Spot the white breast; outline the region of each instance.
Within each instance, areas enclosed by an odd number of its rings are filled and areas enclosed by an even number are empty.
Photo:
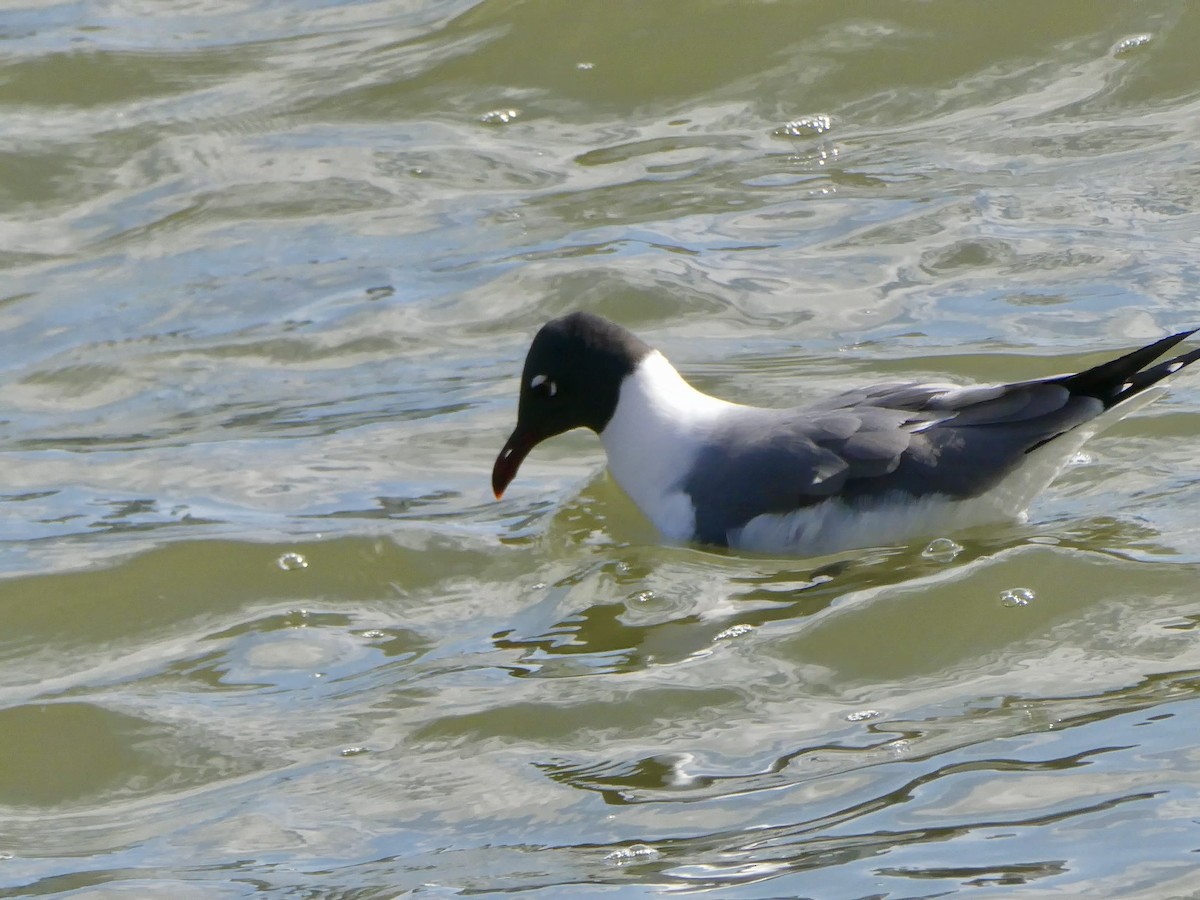
[[[682,480],[689,471],[704,440],[721,418],[737,405],[706,395],[690,386],[658,351],[649,354],[622,383],[616,410],[601,435],[612,477],[667,540],[681,542],[693,539],[695,527],[695,511],[690,497],[682,490]]]

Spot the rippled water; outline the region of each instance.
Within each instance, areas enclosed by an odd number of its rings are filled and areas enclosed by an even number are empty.
[[[615,317],[659,346],[704,390],[764,406],[898,376],[988,381],[1054,373],[1200,321],[1200,7],[1182,0],[1128,4],[933,1],[848,10],[840,3],[232,2],[169,5],[131,2],[8,5],[0,18],[0,326],[4,335],[0,598],[0,896],[383,897],[520,891],[548,897],[713,891],[724,897],[1195,896],[1200,848],[1200,523],[1200,381],[1184,375],[1166,398],[1091,443],[1021,524],[822,560],[768,559],[661,546],[603,470],[595,438],[575,433],[538,448],[501,504],[489,497],[489,466],[513,422],[517,374],[530,335],[545,318],[580,307]]]

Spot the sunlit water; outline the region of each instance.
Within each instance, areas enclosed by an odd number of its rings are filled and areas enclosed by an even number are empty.
[[[212,2],[172,6],[135,2],[10,6],[0,13],[0,308],[4,427],[0,532],[0,896],[383,897],[517,891],[548,897],[713,891],[727,897],[1196,896],[1200,861],[1200,452],[1200,381],[1185,374],[1166,398],[1091,443],[1033,508],[1029,522],[813,561],[761,558],[662,546],[603,471],[596,439],[573,433],[537,449],[501,504],[489,496],[489,468],[513,421],[517,374],[530,335],[544,319],[580,307],[616,318],[660,347],[700,387],[733,400],[780,406],[874,379],[1012,379],[1060,372],[1200,321],[1200,7],[1187,2],[898,4],[855,15],[835,3]]]

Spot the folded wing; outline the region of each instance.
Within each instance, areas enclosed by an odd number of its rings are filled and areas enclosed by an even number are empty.
[[[809,407],[785,411],[744,408],[736,412],[701,450],[685,488],[697,510],[696,537],[703,542],[725,544],[729,532],[761,514],[784,514],[837,496],[847,503],[866,503],[898,495],[919,499],[933,494],[961,500],[985,493],[1024,462],[1028,454],[1089,421],[1200,357],[1200,348],[1147,369],[1149,364],[1192,333],[1186,331],[1080,373],[1005,385],[960,388],[938,384],[901,383],[878,385],[831,397]]]

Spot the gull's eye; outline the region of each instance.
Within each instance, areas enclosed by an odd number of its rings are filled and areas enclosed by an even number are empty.
[[[555,382],[542,373],[533,377],[530,381],[529,388],[545,397],[552,398],[557,394],[557,386]]]

